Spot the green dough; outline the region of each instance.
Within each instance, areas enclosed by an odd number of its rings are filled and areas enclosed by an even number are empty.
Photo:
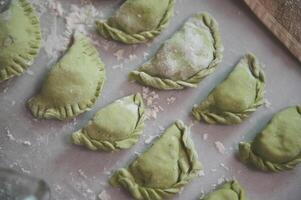
[[[127,44],[144,43],[160,34],[167,25],[173,13],[174,0],[126,0],[122,5],[115,15],[110,18],[106,21],[97,21],[96,24],[99,34],[108,39],[112,39]]]
[[[293,169],[297,164],[301,162],[301,106],[294,106],[281,111],[275,115],[265,129],[260,132],[252,142],[248,143],[240,142],[239,149],[239,155],[242,162],[246,163],[250,163],[257,168],[264,171],[268,171],[275,172]]]
[[[25,0],[12,0],[12,2],[9,9],[2,13],[0,13],[0,49],[1,47],[0,56],[0,82],[21,74],[32,64],[33,60],[39,52],[41,38],[41,34],[39,20],[35,14],[33,9],[30,4]]]
[[[126,168],[118,169],[110,179],[110,183],[114,186],[120,185],[129,191],[135,199],[142,200],[162,200],[181,191],[181,188],[193,178],[196,176],[201,167],[192,141],[189,136],[189,130],[181,121],[177,121],[169,127],[161,137],[146,151],[137,158]]]
[[[51,70],[43,84],[39,94],[35,96],[28,101],[28,105],[33,115],[37,118],[43,118],[47,119],[54,118],[61,120],[65,120],[73,118],[80,114],[90,109],[95,103],[102,89],[105,78],[105,72],[104,65],[98,55],[97,51],[90,42],[89,39],[79,33],[75,33],[73,44],[67,52]]]
[[[112,151],[129,148],[135,144],[138,140],[140,135],[143,131],[144,123],[144,108],[143,101],[140,94],[138,92],[137,94],[125,97],[114,102],[98,111],[92,120],[88,124],[87,126],[80,130],[72,134],[73,143],[79,145],[84,145],[88,148],[92,150],[97,150]]]
[[[229,181],[220,186],[218,189],[208,194],[205,198],[201,199],[202,200],[245,200],[247,199],[243,188],[241,187],[237,181]]]
[[[263,97],[265,81],[263,72],[260,67],[257,60],[254,55],[248,54],[243,57],[230,74],[226,80],[225,80],[212,91],[207,98],[198,105],[194,106],[192,113],[197,120],[201,120],[211,124],[227,124],[227,125],[240,123],[265,102]]]
[[[220,40],[220,35],[216,21],[207,13],[198,13],[188,19],[181,29],[174,34],[171,38],[164,43],[153,58],[134,71],[129,74],[129,79],[137,81],[142,84],[156,88],[165,90],[176,89],[182,89],[186,87],[196,87],[199,82],[205,77],[214,72],[217,64],[221,62],[223,47]]]

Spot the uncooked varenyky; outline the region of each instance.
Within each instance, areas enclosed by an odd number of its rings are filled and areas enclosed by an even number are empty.
[[[214,191],[209,193],[205,198],[201,198],[201,200],[247,200],[244,190],[236,180],[232,180],[234,181],[229,181],[224,183],[220,186]]]
[[[181,121],[177,121],[169,127],[161,137],[147,150],[136,158],[128,167],[117,170],[111,178],[110,183],[114,186],[121,186],[130,192],[135,199],[142,200],[162,200],[179,192],[180,192],[182,187],[189,182],[192,178],[196,176],[198,172],[201,168],[195,148],[191,139],[190,138],[188,129]]]
[[[239,148],[239,155],[242,162],[251,164],[257,168],[264,171],[270,171],[275,172],[293,169],[297,164],[301,162],[301,106],[294,106],[283,110],[276,114],[275,115],[265,129],[260,132],[253,141],[249,143],[245,142],[240,143]]]
[[[55,118],[61,120],[71,119],[84,112],[91,109],[101,92],[105,78],[105,72],[104,65],[101,60],[96,49],[85,36],[79,33],[75,33],[73,39],[73,44],[66,53],[51,70],[43,84],[39,93],[28,101],[28,105],[33,115],[37,118]]]
[[[136,70],[129,74],[129,79],[134,80],[142,84],[156,88],[165,90],[176,89],[182,89],[186,87],[196,87],[197,85],[202,79],[215,71],[217,64],[221,62],[223,48],[220,39],[220,35],[216,21],[207,13],[199,13],[190,17],[180,30],[175,33],[170,39],[165,42],[151,60],[148,61]]]
[[[111,39],[128,44],[140,43],[144,43],[160,34],[167,25],[173,13],[174,0],[126,0],[121,6],[114,16],[105,21],[97,21],[96,23],[98,32],[104,37],[108,39]]]
[[[0,49],[1,47],[0,56],[0,82],[11,78],[15,76],[23,73],[32,63],[39,51],[40,46],[41,34],[39,20],[35,14],[33,9],[29,3],[25,0],[13,0],[11,4],[9,9],[2,13],[0,13]]]
[[[211,124],[219,123],[220,124],[236,124],[240,123],[264,103],[264,87],[265,83],[264,74],[255,56],[247,53],[240,61],[235,68],[225,80],[212,91],[207,98],[198,105],[194,106],[192,113],[197,120],[201,120]]]
[[[83,145],[89,149],[92,150],[115,151],[121,149],[125,149],[129,148],[135,144],[138,140],[140,136],[143,131],[144,123],[144,106],[143,101],[141,96],[138,92],[137,94],[128,96],[120,99],[105,107],[98,111],[93,118],[88,124],[87,126],[72,134],[72,139],[73,143],[79,145]]]

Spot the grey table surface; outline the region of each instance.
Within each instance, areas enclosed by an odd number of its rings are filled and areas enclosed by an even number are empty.
[[[86,4],[82,5],[76,0],[70,0],[60,1],[63,7],[62,11],[55,1],[31,0],[40,15],[44,42],[40,53],[28,72],[21,76],[0,84],[0,167],[12,168],[47,180],[51,187],[53,199],[60,200],[87,200],[94,199],[100,192],[105,190],[112,200],[132,199],[125,191],[117,188],[111,188],[107,183],[109,172],[125,165],[135,158],[136,154],[146,149],[150,144],[144,143],[150,137],[162,133],[162,127],[166,128],[177,119],[183,120],[186,124],[191,126],[191,135],[199,155],[199,159],[203,165],[205,175],[195,178],[180,194],[173,197],[174,200],[196,200],[204,193],[211,191],[218,182],[225,178],[236,178],[245,189],[250,200],[301,200],[301,166],[297,166],[294,170],[280,173],[263,173],[247,167],[238,161],[236,157],[237,145],[240,141],[251,139],[262,129],[271,118],[274,113],[287,106],[301,103],[301,68],[300,64],[255,17],[241,0],[178,0],[175,7],[175,14],[166,30],[159,37],[145,45],[128,46],[106,41],[93,33],[93,22],[96,17],[106,18],[116,10],[122,1],[118,0],[112,1],[106,0],[92,1],[92,5]],[[155,119],[146,120],[144,133],[137,145],[130,149],[114,153],[93,152],[74,146],[70,142],[70,134],[85,125],[97,110],[116,99],[135,92],[142,92],[142,86],[127,81],[127,73],[134,69],[154,54],[163,41],[172,35],[191,14],[202,11],[209,12],[218,21],[224,48],[224,58],[216,72],[202,81],[196,89],[187,89],[180,91],[154,91],[161,97],[155,100],[155,104],[160,105],[163,109]],[[68,122],[61,122],[54,120],[35,120],[26,107],[25,102],[38,91],[45,76],[51,67],[57,60],[61,54],[61,50],[65,48],[62,44],[62,36],[68,27],[65,22],[70,23],[71,18],[76,18],[73,12],[86,16],[83,22],[89,25],[90,34],[97,46],[106,67],[107,79],[101,96],[92,110]],[[192,106],[205,98],[212,89],[226,77],[240,57],[248,52],[253,52],[264,66],[267,80],[265,95],[271,106],[263,106],[242,124],[233,126],[208,125],[194,121],[190,114]],[[220,154],[214,146],[215,141],[221,141],[226,148],[226,154]],[[123,58],[118,60],[114,54],[121,48],[124,52]],[[175,103],[168,103],[168,97],[176,97]],[[208,134],[208,139],[204,141],[204,135]],[[79,28],[83,25],[75,25]]]

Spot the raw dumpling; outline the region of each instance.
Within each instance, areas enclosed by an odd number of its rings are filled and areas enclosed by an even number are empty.
[[[143,101],[140,94],[138,92],[137,94],[125,97],[114,102],[98,111],[92,120],[88,124],[87,126],[80,130],[72,134],[73,143],[79,145],[83,145],[92,150],[97,150],[112,151],[129,148],[137,142],[141,133],[142,133],[144,125],[144,108]]]
[[[290,170],[294,168],[297,164],[301,162],[301,106],[294,106],[281,111],[275,115],[265,129],[260,133],[256,137],[253,142],[247,143],[240,143],[239,148],[239,155],[242,162],[246,163],[250,163],[260,170],[267,171],[277,172],[278,171]]]
[[[237,181],[228,181],[230,182],[226,182],[219,187],[219,188],[214,191],[210,193],[204,198],[200,199],[203,200],[247,200],[244,190]]]
[[[89,39],[79,33],[75,33],[73,44],[67,52],[51,70],[43,84],[39,94],[35,96],[28,101],[28,105],[33,115],[37,118],[46,118],[44,119],[55,118],[61,120],[71,119],[88,110],[93,106],[101,92],[105,77],[105,72],[104,65],[98,55],[97,51],[90,42]]]
[[[162,45],[154,57],[139,68],[129,74],[129,79],[137,81],[142,84],[156,88],[165,90],[176,89],[182,89],[186,87],[196,87],[199,82],[205,77],[214,72],[217,64],[221,62],[223,48],[220,39],[220,35],[216,21],[211,16],[206,13],[199,13],[188,19],[184,26]]]
[[[33,60],[39,52],[41,37],[40,26],[38,18],[35,14],[33,9],[29,3],[25,0],[12,0],[12,2],[9,9],[2,13],[0,13],[0,45],[1,49],[0,54],[0,82],[21,74],[32,64]]]
[[[193,143],[189,136],[189,130],[181,121],[177,121],[167,129],[163,135],[146,151],[137,158],[126,168],[118,169],[110,179],[110,183],[114,186],[120,185],[129,191],[135,199],[142,200],[162,200],[181,191],[181,188],[193,178],[201,168]]]
[[[174,0],[126,0],[122,5],[115,15],[110,18],[106,21],[97,21],[96,23],[98,32],[104,37],[108,39],[111,39],[128,44],[140,43],[144,43],[160,34],[162,30],[166,27],[173,13]]]
[[[256,58],[250,54],[246,54],[240,61],[235,68],[231,73],[226,80],[225,80],[210,93],[206,100],[202,101],[199,105],[195,105],[192,111],[192,113],[197,120],[202,120],[208,123],[213,124],[217,123],[222,124],[237,124],[242,122],[246,118],[260,106],[264,103],[264,99],[263,95],[265,82],[264,78],[264,74],[260,67]]]

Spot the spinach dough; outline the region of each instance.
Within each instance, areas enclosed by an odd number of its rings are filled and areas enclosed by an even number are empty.
[[[28,105],[34,117],[47,119],[54,118],[61,120],[71,119],[88,110],[94,105],[101,92],[105,78],[105,72],[104,65],[98,55],[97,51],[86,37],[79,33],[74,33],[74,40],[72,45],[66,53],[52,69],[45,80],[39,93],[28,101]]]
[[[248,143],[242,142],[239,146],[239,155],[242,162],[251,164],[257,168],[264,171],[268,171],[275,172],[293,169],[297,164],[301,162],[301,106],[293,106],[281,111],[275,115],[265,129],[260,132],[252,142]]]
[[[108,39],[116,40],[117,41],[128,44],[143,43],[159,35],[162,31],[167,25],[169,21],[173,14],[174,0],[126,0],[122,5],[115,15],[110,18],[106,21],[97,21],[96,24],[99,34]]]
[[[0,49],[1,47],[0,56],[0,82],[21,74],[30,66],[39,51],[41,38],[41,33],[39,21],[35,14],[33,9],[30,4],[25,0],[12,0],[11,4],[9,9],[2,13],[0,13]]]
[[[189,136],[189,130],[181,121],[177,121],[171,125],[159,139],[146,151],[137,158],[126,168],[118,169],[110,179],[110,183],[114,186],[121,186],[129,191],[135,199],[142,200],[162,200],[176,193],[180,192],[181,188],[193,178],[201,168],[193,143]]]
[[[226,80],[225,80],[212,91],[207,98],[198,105],[195,105],[192,111],[193,116],[198,120],[201,120],[210,124],[227,124],[227,125],[240,123],[264,103],[264,97],[263,97],[265,81],[264,77],[264,73],[261,69],[259,64],[255,56],[251,54],[246,54],[239,62]]]
[[[78,145],[82,145],[86,146],[89,150],[97,150],[112,151],[129,148],[135,144],[138,140],[140,135],[143,131],[144,123],[144,108],[143,101],[141,96],[138,92],[137,94],[128,96],[121,99],[117,100],[111,104],[103,108],[96,113],[93,119],[89,122],[87,126],[76,132],[72,136],[73,143]]]
[[[164,43],[153,58],[149,61],[148,61],[139,68],[129,74],[129,79],[134,80],[142,84],[156,88],[165,90],[176,89],[182,89],[186,87],[196,87],[199,82],[205,77],[214,72],[217,64],[221,62],[223,47],[220,40],[220,35],[217,23],[208,13],[198,13],[189,18],[180,30],[175,33],[171,38]]]
[[[233,181],[226,182],[219,187],[219,188],[214,191],[210,193],[204,198],[200,199],[203,200],[247,200],[244,190],[237,181],[233,180]]]

